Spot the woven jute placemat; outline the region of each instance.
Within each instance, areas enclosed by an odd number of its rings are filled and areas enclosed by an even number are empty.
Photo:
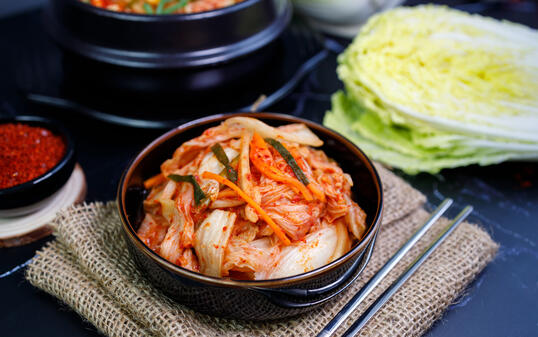
[[[414,232],[430,215],[423,207],[425,197],[391,172],[379,166],[385,198],[385,213],[372,258],[360,278],[345,292],[321,308],[293,318],[267,322],[253,322],[219,318],[197,313],[169,299],[151,285],[134,265],[120,232],[120,222],[114,203],[95,203],[76,206],[61,213],[53,223],[57,239],[38,252],[26,272],[27,279],[35,286],[55,296],[75,310],[105,335],[115,336],[312,336],[319,332],[343,306]],[[362,330],[359,336],[420,336],[458,296],[466,286],[493,258],[498,247],[484,230],[473,224],[463,223]],[[355,319],[374,301],[421,251],[436,237],[449,220],[441,219],[398,265],[351,317]],[[348,326],[343,326],[336,334],[342,334]]]

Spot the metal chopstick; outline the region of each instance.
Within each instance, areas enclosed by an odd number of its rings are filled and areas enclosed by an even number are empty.
[[[343,335],[343,337],[355,336],[360,330],[373,316],[415,272],[431,254],[458,226],[473,210],[473,206],[466,206],[458,215],[444,230],[440,235],[437,240],[430,245],[406,270],[359,318],[351,326]]]
[[[393,268],[401,259],[450,206],[453,202],[453,199],[445,199],[437,208],[426,222],[385,264],[367,283],[342,309],[324,328],[317,336],[320,337],[324,337],[331,336],[339,327],[360,304]]]

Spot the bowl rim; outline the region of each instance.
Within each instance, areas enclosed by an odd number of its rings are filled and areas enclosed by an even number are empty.
[[[243,288],[276,287],[289,286],[309,280],[333,269],[344,263],[364,250],[375,236],[381,224],[383,205],[383,193],[381,180],[375,166],[362,150],[346,138],[337,132],[315,122],[290,115],[266,112],[241,112],[229,114],[225,113],[211,115],[188,122],[170,130],[153,141],[137,154],[124,171],[118,185],[116,203],[122,226],[124,232],[137,249],[161,267],[173,273],[201,283],[217,286]],[[374,184],[378,192],[377,209],[371,225],[359,243],[344,255],[328,264],[307,272],[282,278],[263,280],[238,280],[214,277],[191,271],[173,264],[148,248],[137,235],[130,223],[125,212],[125,196],[126,188],[125,183],[131,176],[134,167],[149,153],[162,143],[173,137],[190,129],[238,116],[269,119],[293,123],[303,123],[314,132],[325,132],[336,139],[357,155],[366,166],[374,178]]]
[[[114,11],[102,8],[77,0],[66,0],[75,3],[80,8],[91,12],[97,15],[115,19],[136,21],[143,22],[152,22],[175,21],[179,19],[184,19],[184,21],[197,20],[223,15],[241,10],[254,4],[266,0],[245,0],[235,4],[207,11],[193,13],[177,14],[151,14],[129,13],[121,11]]]
[[[5,197],[11,194],[18,193],[25,193],[25,191],[30,190],[35,186],[47,180],[59,172],[71,161],[74,156],[75,149],[73,137],[65,127],[54,121],[45,117],[40,116],[23,115],[12,117],[0,118],[0,125],[12,123],[17,124],[24,124],[30,126],[41,127],[46,129],[53,133],[61,136],[65,139],[64,143],[66,148],[64,154],[57,164],[43,174],[31,180],[8,188],[0,189],[0,197]]]

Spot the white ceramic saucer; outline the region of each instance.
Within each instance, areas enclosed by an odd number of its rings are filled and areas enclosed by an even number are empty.
[[[76,164],[72,174],[64,186],[51,196],[35,204],[3,213],[0,217],[0,247],[5,247],[18,246],[26,244],[51,234],[52,230],[50,223],[55,217],[58,211],[83,200],[86,193],[86,182],[84,173],[80,165]],[[28,213],[28,208],[34,209],[32,213],[21,215],[23,213]]]

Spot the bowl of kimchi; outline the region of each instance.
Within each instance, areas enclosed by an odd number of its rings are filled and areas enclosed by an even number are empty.
[[[162,291],[179,302],[201,312],[226,317],[260,320],[288,317],[313,309],[329,301],[352,284],[360,274],[369,260],[382,217],[383,199],[381,182],[374,166],[362,151],[341,135],[316,123],[291,116],[271,113],[240,113],[229,115],[215,115],[189,122],[159,137],[139,153],[125,171],[120,181],[117,200],[124,236],[132,256],[140,270]]]

